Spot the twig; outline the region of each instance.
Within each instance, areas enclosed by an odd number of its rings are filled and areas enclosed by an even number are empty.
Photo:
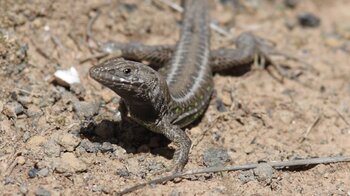
[[[210,22],[210,28],[221,35],[225,36],[226,37],[231,37],[232,35],[226,30],[219,26],[214,22]],[[167,5],[176,11],[180,13],[182,13],[184,10],[184,8],[179,5],[168,0],[159,0],[163,3]]]
[[[14,88],[17,90],[21,92],[22,93],[24,93],[35,97],[39,97],[44,96],[42,94],[31,92],[24,89],[18,88]]]
[[[233,166],[221,167],[210,167],[191,170],[185,172],[173,174],[168,176],[161,177],[144,183],[139,184],[123,190],[116,195],[121,195],[126,194],[144,187],[148,185],[153,185],[158,184],[172,180],[176,178],[183,178],[184,176],[200,174],[205,173],[219,172],[230,171],[245,170],[252,169],[256,168],[259,164],[248,164],[244,165]],[[268,164],[275,169],[283,169],[291,167],[300,166],[307,166],[320,164],[324,164],[344,162],[350,162],[350,156],[340,156],[336,157],[332,157],[314,158],[298,160],[294,160],[278,162],[268,162]]]
[[[88,38],[92,40],[97,46],[98,44],[98,43],[94,37],[93,34],[92,28],[94,24],[98,18],[100,16],[101,12],[102,11],[98,10],[96,11],[96,15],[89,20],[87,28],[87,34]]]
[[[109,55],[108,53],[96,53],[98,54],[94,54],[80,60],[79,61],[80,64],[82,64],[93,59],[100,59],[105,57]]]
[[[312,129],[317,125],[321,118],[321,115],[319,115],[316,119],[308,128],[301,139],[300,138],[300,143],[304,141],[305,141],[305,140],[308,136]]]
[[[338,109],[334,109],[342,120],[349,126],[350,126],[350,124],[344,116]]]

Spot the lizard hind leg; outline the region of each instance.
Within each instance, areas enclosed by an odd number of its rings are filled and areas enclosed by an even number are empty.
[[[282,66],[282,65],[272,60],[271,56],[276,55],[278,55],[289,58],[287,57],[289,56],[275,49],[275,45],[274,43],[257,36],[250,34],[250,36],[254,36],[253,37],[255,44],[254,65],[261,68],[268,70],[271,76],[276,79],[280,82],[283,82],[283,78],[290,78],[290,76],[286,70]],[[281,79],[280,79],[272,74],[266,67],[270,66],[274,68]]]

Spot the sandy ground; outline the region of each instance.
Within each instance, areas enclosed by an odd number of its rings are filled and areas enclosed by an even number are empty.
[[[110,40],[119,41],[139,41],[149,44],[175,43],[178,37],[181,20],[181,15],[159,1],[154,0],[78,1],[61,0],[51,1],[0,0],[0,175],[1,179],[0,188],[3,195],[27,194],[32,195],[85,195],[112,194],[120,190],[162,175],[171,164],[173,146],[164,137],[135,126],[122,130],[118,129],[119,116],[116,112],[119,97],[87,76],[89,68],[98,62],[98,58],[89,58],[96,55],[96,44],[92,38],[102,42]],[[326,156],[350,155],[350,0],[326,0],[302,1],[293,9],[285,6],[282,1],[247,1],[234,8],[231,1],[211,1],[211,16],[220,26],[229,30],[233,38],[245,31],[250,31],[276,44],[278,50],[296,56],[304,62],[291,61],[284,58],[276,58],[294,77],[280,82],[272,77],[267,71],[255,68],[240,76],[215,74],[214,78],[216,92],[206,113],[199,123],[186,131],[194,143],[186,170],[215,164],[234,165],[264,161],[277,161]],[[226,172],[194,176],[182,180],[144,188],[131,194],[144,195],[156,194],[161,195],[350,195],[350,163],[339,163],[282,171],[272,170],[262,175],[255,171]],[[64,87],[56,83],[52,76],[56,70],[67,69],[73,66],[77,69],[82,83]],[[298,25],[297,16],[306,11],[320,17],[320,26],[313,28],[305,28]],[[212,32],[212,47],[234,47],[232,39]],[[91,26],[91,32],[87,29],[97,14],[97,19]]]

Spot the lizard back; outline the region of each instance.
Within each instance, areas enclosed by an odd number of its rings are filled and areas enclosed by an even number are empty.
[[[170,62],[165,66],[165,70],[162,70],[163,75],[165,75],[166,79],[172,99],[171,107],[173,122],[182,126],[186,126],[198,118],[205,110],[209,102],[213,89],[212,72],[209,65],[210,45],[210,36],[209,23],[208,4],[208,0],[185,0],[185,11],[183,15],[183,21],[180,38],[178,42],[174,53]]]

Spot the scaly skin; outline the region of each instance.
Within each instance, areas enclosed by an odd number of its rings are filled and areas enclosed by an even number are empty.
[[[178,172],[182,170],[188,161],[188,156],[191,145],[191,140],[181,128],[189,124],[195,120],[204,112],[208,105],[213,90],[212,71],[209,65],[210,48],[209,44],[210,38],[208,8],[208,4],[207,0],[184,0],[185,10],[183,17],[183,23],[179,42],[169,62],[162,68],[159,73],[146,65],[137,62],[125,60],[119,58],[111,59],[90,69],[90,76],[102,84],[116,92],[122,99],[121,107],[122,119],[128,118],[152,131],[163,134],[177,146],[173,159],[174,163],[174,172]]]
[[[109,43],[103,46],[102,51],[109,52],[120,50],[124,59],[118,58],[111,59],[90,69],[91,77],[114,91],[121,97],[120,110],[123,121],[127,118],[155,132],[163,134],[177,145],[173,160],[175,164],[174,172],[181,171],[187,162],[191,141],[181,128],[185,127],[201,116],[207,107],[213,90],[212,73],[231,69],[245,65],[250,65],[258,57],[263,60],[264,64],[275,64],[270,60],[269,55],[275,52],[264,40],[249,33],[243,33],[236,39],[236,49],[227,49],[221,48],[210,52],[209,45],[210,34],[208,24],[209,20],[207,0],[186,0],[180,39],[176,46],[166,45],[147,46],[140,43]],[[139,63],[144,60],[149,61],[151,66]]]

